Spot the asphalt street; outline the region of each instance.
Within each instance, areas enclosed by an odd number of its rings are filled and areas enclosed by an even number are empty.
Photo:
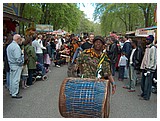
[[[48,73],[48,80],[46,81],[38,81],[28,88],[24,90],[25,89],[20,89],[20,94],[24,97],[21,99],[12,99],[9,94],[8,90],[3,85],[3,118],[64,118],[60,115],[58,106],[60,85],[66,76],[67,78],[67,65],[63,65],[62,67],[58,68],[51,65],[51,72]],[[136,87],[136,92],[129,92],[125,89],[121,88],[127,83],[128,80],[126,78],[123,82],[117,81],[117,76],[114,76],[117,85],[117,89],[115,95],[111,95],[110,106],[110,118],[157,118],[157,95],[152,93],[150,101],[139,100],[138,94],[140,94],[140,87],[139,83]]]

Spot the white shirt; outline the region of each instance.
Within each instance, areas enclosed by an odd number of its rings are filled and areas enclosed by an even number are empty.
[[[33,46],[35,50],[35,54],[36,52],[37,48],[36,50],[38,42],[36,39],[32,42],[32,46]]]
[[[54,40],[57,41],[56,48],[56,50],[61,49],[61,44],[60,39],[56,40],[58,39]]]
[[[127,64],[127,60],[128,60],[126,56],[124,55],[122,56],[121,56],[119,61],[118,66],[126,66]]]
[[[46,47],[44,47],[41,39],[38,39],[38,42],[36,46],[36,53],[38,54],[42,54],[43,52],[42,48],[43,49],[46,49]]]
[[[122,50],[124,43],[120,42],[119,43]]]
[[[132,50],[130,57],[130,64],[134,63],[133,62],[132,60],[134,52],[135,52],[136,48]]]

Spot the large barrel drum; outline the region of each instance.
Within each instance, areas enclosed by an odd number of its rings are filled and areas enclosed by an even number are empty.
[[[107,80],[101,80],[103,79],[97,80],[85,78],[66,78],[63,82],[60,89],[59,100],[59,109],[60,113],[63,117],[74,118],[96,118],[109,117],[110,107],[110,82]]]

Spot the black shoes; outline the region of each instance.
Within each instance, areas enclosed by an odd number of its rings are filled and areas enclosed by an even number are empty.
[[[150,100],[143,97],[140,97],[139,100],[144,100],[148,101]]]
[[[23,97],[19,95],[15,95],[17,96],[12,96],[12,98],[14,98],[19,99]]]

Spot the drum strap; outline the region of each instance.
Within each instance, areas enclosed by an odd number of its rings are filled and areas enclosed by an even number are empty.
[[[103,53],[100,58],[99,63],[97,67],[98,69],[104,60],[105,56],[105,54]]]
[[[103,53],[100,58],[97,68],[96,74],[96,78],[100,78],[98,77],[100,70],[101,72],[102,66],[103,65],[101,65],[104,60],[105,56],[105,54]]]

